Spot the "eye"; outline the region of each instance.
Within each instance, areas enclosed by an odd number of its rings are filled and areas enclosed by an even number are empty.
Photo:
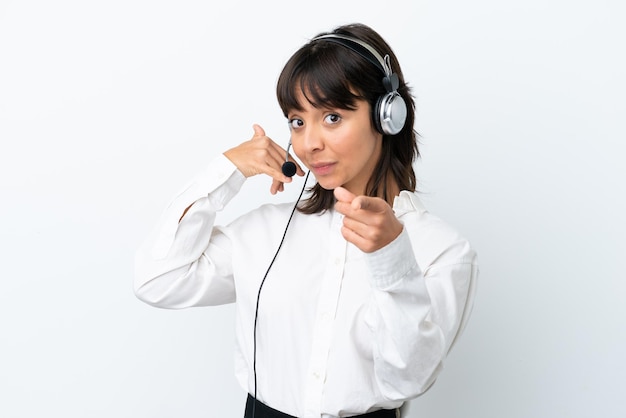
[[[304,122],[300,119],[294,118],[290,119],[289,118],[288,122],[290,129],[296,129],[303,126]]]
[[[324,119],[326,123],[331,124],[335,124],[339,122],[340,122],[341,118],[342,117],[337,114],[333,114],[328,114]]]

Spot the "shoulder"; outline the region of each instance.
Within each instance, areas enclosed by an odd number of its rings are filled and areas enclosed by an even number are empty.
[[[429,212],[424,206],[416,193],[402,191],[394,203],[394,211],[403,224],[409,236],[418,262],[422,268],[436,264],[456,264],[465,263],[474,264],[476,260],[476,254],[469,241],[455,228],[439,217]]]

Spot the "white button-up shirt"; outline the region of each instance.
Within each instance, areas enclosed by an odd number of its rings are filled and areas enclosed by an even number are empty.
[[[216,213],[223,209],[243,185],[245,178],[227,158],[221,154],[170,203],[153,232],[139,249],[136,256],[135,291],[139,298],[149,304],[165,308],[180,308],[237,303],[235,373],[243,390],[255,394],[253,365],[255,307],[259,296],[258,322],[256,331],[257,399],[287,414],[303,418],[346,417],[382,408],[396,408],[427,390],[435,380],[451,347],[465,326],[471,311],[478,270],[475,253],[464,238],[440,219],[426,211],[415,194],[403,190],[394,203],[395,214],[405,227],[392,244],[366,255],[341,236],[342,215],[333,210],[311,215],[296,212],[289,225],[285,240],[259,292],[265,274],[278,248],[294,204],[266,204],[223,226],[215,226]]]

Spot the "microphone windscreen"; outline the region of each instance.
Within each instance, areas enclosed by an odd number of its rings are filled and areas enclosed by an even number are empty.
[[[293,177],[297,171],[295,163],[291,161],[286,161],[282,166],[282,172],[285,176],[289,177]]]

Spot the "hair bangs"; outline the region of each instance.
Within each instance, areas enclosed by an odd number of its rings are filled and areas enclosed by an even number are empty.
[[[303,110],[303,105],[298,101],[302,96],[313,106],[319,108],[335,108],[352,110],[356,108],[356,101],[365,99],[359,92],[359,88],[351,84],[348,80],[354,79],[354,75],[348,73],[348,69],[355,67],[346,64],[346,58],[337,56],[337,51],[324,48],[311,48],[307,53],[297,54],[286,66],[278,81],[277,90],[278,102],[285,116],[292,110]]]

